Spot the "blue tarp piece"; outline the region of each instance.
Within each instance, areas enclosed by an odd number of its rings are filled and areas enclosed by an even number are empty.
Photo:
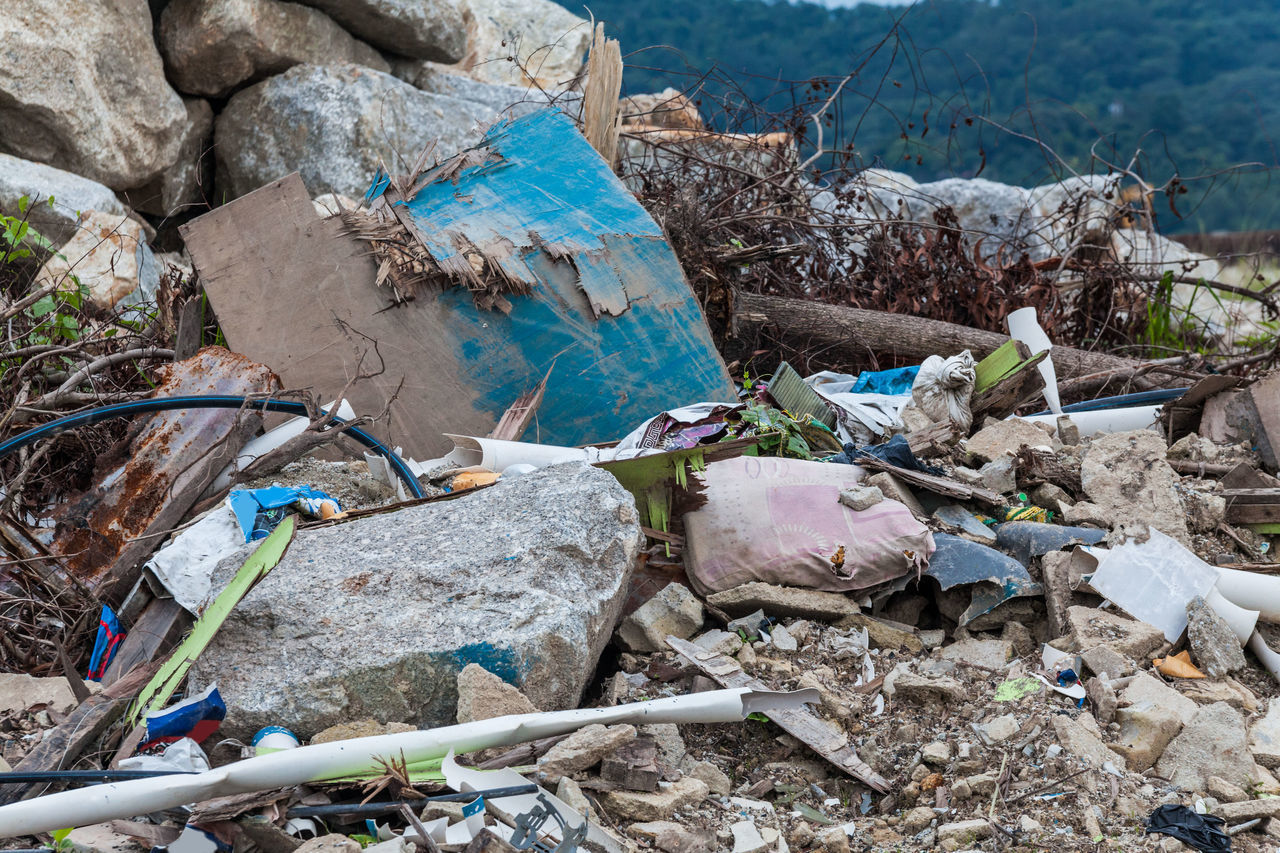
[[[230,506],[245,537],[246,542],[266,538],[283,517],[283,509],[295,505],[300,509],[312,515],[319,516],[322,502],[331,502],[338,512],[341,508],[337,501],[324,492],[307,486],[290,487],[274,486],[260,489],[234,489],[229,496]],[[272,514],[273,509],[282,511]]]
[[[444,337],[454,351],[459,383],[477,395],[470,405],[498,416],[554,367],[537,417],[538,439],[545,443],[571,445],[620,438],[652,415],[693,401],[735,399],[734,389],[697,301],[659,227],[565,115],[550,109],[495,125],[480,145],[424,175],[410,199],[403,201],[385,179],[375,183],[371,197],[385,196],[398,210],[406,210],[421,244],[452,285],[437,296],[446,322],[422,333]],[[474,290],[492,289],[493,282],[503,282],[497,310],[477,308]]]
[[[859,374],[850,392],[857,393],[910,394],[913,383],[920,369],[919,365],[877,371],[864,371]]]
[[[971,602],[959,619],[959,625],[963,626],[1013,597],[1042,595],[1044,589],[1033,580],[1023,565],[1013,558],[990,547],[948,533],[934,533],[935,551],[924,574],[936,579],[944,591],[956,586],[972,585]]]

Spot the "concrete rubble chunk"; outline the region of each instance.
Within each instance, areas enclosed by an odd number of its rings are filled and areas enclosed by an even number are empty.
[[[1086,667],[1096,675],[1107,674],[1109,678],[1118,678],[1127,676],[1134,671],[1134,663],[1111,647],[1103,645],[1085,649],[1080,653]]]
[[[769,846],[752,820],[749,819],[733,823],[730,828],[733,838],[732,853],[763,853]]]
[[[947,677],[929,678],[910,671],[904,664],[899,664],[885,677],[884,692],[898,700],[920,704],[950,703],[963,701],[969,694],[960,681]]]
[[[714,833],[704,829],[689,828],[671,821],[650,821],[630,824],[627,828],[627,834],[633,837],[648,842],[664,853],[696,853],[700,851],[713,849],[715,841]]]
[[[36,705],[46,705],[49,709],[61,714],[69,712],[79,704],[74,695],[66,678],[62,677],[37,677],[16,673],[0,673],[0,711],[21,711]]]
[[[1201,596],[1196,596],[1187,605],[1188,623],[1187,636],[1192,658],[1201,670],[1211,677],[1220,677],[1242,669],[1247,665],[1239,639],[1226,621],[1209,606]]]
[[[697,637],[693,642],[698,646],[709,651],[729,656],[734,655],[743,645],[742,639],[736,634],[720,629],[713,629]]]
[[[393,722],[384,724],[372,719],[366,719],[332,726],[314,735],[310,740],[310,744],[320,744],[329,742],[407,732],[417,730],[414,726],[404,723]]]
[[[103,184],[45,164],[23,159],[0,152],[0,213],[21,218],[19,202],[25,195],[29,202],[27,217],[31,226],[59,248],[74,236],[77,230],[81,211],[93,211],[123,217],[126,211],[112,190]],[[48,202],[51,197],[54,201],[51,206]]]
[[[1198,704],[1178,691],[1146,672],[1138,672],[1120,692],[1118,698],[1119,706],[1133,706],[1146,705],[1167,708],[1175,712],[1182,724],[1188,724],[1199,710]]]
[[[81,853],[143,853],[149,849],[129,836],[114,829],[110,823],[100,823],[73,828],[66,838],[66,849]]]
[[[472,663],[465,666],[457,676],[458,701],[456,719],[459,724],[509,715],[536,713],[540,710],[519,690],[478,664]]]
[[[1186,791],[1203,790],[1209,777],[1216,776],[1243,787],[1247,786],[1255,764],[1253,756],[1249,749],[1244,721],[1238,712],[1225,703],[1216,703],[1200,708],[1190,722],[1168,746],[1155,766],[1156,772],[1176,787]]]
[[[1120,725],[1117,742],[1114,748],[1125,756],[1129,770],[1136,772],[1141,772],[1153,766],[1163,754],[1167,746],[1183,728],[1183,723],[1177,711],[1169,707],[1144,702],[1117,709],[1114,718]]]
[[[555,791],[556,797],[581,814],[587,814],[593,810],[593,806],[576,781],[568,776],[562,776],[557,783]]]
[[[759,582],[751,582],[708,596],[707,602],[734,617],[740,617],[762,609],[767,616],[782,617],[794,616],[829,622],[860,611],[858,603],[844,594],[794,587],[785,587]]]
[[[664,587],[648,601],[623,620],[617,631],[617,637],[624,647],[633,652],[653,652],[668,649],[664,639],[669,635],[686,640],[702,627],[704,619],[703,606],[696,596],[683,584],[673,582]]]
[[[730,793],[732,783],[729,777],[715,765],[707,761],[696,761],[692,765],[685,774],[705,782],[711,793],[719,795],[726,795]]]
[[[904,649],[915,654],[922,651],[925,646],[925,632],[917,632],[909,626],[870,616],[859,611],[855,611],[838,621],[835,627],[848,631],[859,631],[866,629],[870,641],[873,647],[883,649]]]
[[[488,105],[422,91],[386,73],[350,64],[330,64],[325,66],[299,65],[236,93],[214,123],[219,190],[225,190],[227,199],[238,197],[297,170],[312,196],[327,192],[363,197],[381,161],[393,156],[393,152],[417,152],[436,139],[435,154],[443,159],[479,141],[478,125],[495,120],[497,112]],[[306,135],[292,132],[296,127],[307,127]]]
[[[1023,446],[1036,447],[1049,444],[1050,439],[1040,430],[1033,425],[1015,418],[1010,420],[990,421],[968,439],[964,446],[966,453],[980,465],[985,465],[1006,456],[1014,456]]]
[[[1005,640],[986,640],[967,637],[941,649],[941,659],[972,664],[987,669],[997,670],[1003,668],[1013,656],[1012,642]]]
[[[980,726],[981,731],[991,743],[1001,743],[1015,736],[1020,729],[1017,719],[1011,715],[1007,714],[998,717]]]
[[[637,736],[635,727],[630,725],[607,726],[595,724],[580,729],[552,747],[538,760],[538,769],[551,781],[592,767],[621,747],[635,740]]]
[[[882,502],[885,498],[884,494],[878,487],[869,485],[861,485],[841,490],[839,497],[840,503],[855,511],[864,511]]]
[[[1110,762],[1120,769],[1126,769],[1126,759],[1107,747],[1098,736],[1089,730],[1083,722],[1063,714],[1054,714],[1052,718],[1052,726],[1059,743],[1066,752],[1096,768],[1101,768],[1105,763]]]
[[[1126,618],[1111,612],[1080,606],[1067,607],[1067,627],[1076,649],[1085,649],[1104,645],[1127,657],[1140,660],[1147,657],[1149,653],[1159,648],[1166,641],[1160,629],[1146,623]]]
[[[950,762],[952,755],[952,747],[950,743],[945,741],[934,741],[924,746],[921,751],[921,759],[926,765],[943,766]]]
[[[989,822],[983,819],[975,819],[942,824],[936,829],[939,842],[951,841],[961,845],[969,845],[981,839],[987,838],[993,831]]]
[[[794,652],[798,650],[798,644],[796,640],[788,631],[785,626],[779,624],[771,627],[770,634],[772,644],[777,651],[788,652]]]
[[[1017,491],[1017,483],[1016,478],[1017,470],[1014,458],[1009,456],[1002,456],[983,465],[979,472],[981,483],[984,487],[1001,494],[1009,494]]]
[[[866,479],[866,484],[880,489],[886,499],[897,501],[907,507],[910,512],[916,517],[922,519],[928,518],[928,514],[908,486],[899,479],[888,472],[879,472]]]
[[[1267,713],[1252,724],[1249,733],[1249,747],[1256,761],[1263,766],[1272,769],[1280,767],[1280,700],[1273,699],[1269,702]]]
[[[1121,525],[1136,532],[1148,526],[1157,529],[1187,546],[1191,545],[1184,508],[1177,489],[1179,478],[1166,461],[1167,445],[1160,435],[1147,429],[1096,436],[1085,449],[1081,470],[1082,486],[1089,500],[1113,528]]]
[[[633,498],[605,471],[578,463],[541,469],[447,503],[426,504],[319,529],[299,531],[281,563],[245,597],[192,668],[191,685],[197,691],[215,680],[228,707],[225,736],[245,738],[264,725],[285,725],[303,738],[340,721],[370,716],[427,727],[452,724],[457,713],[457,674],[469,663],[478,663],[522,690],[534,705],[547,711],[576,706],[620,613],[632,569],[644,541]],[[215,585],[225,582],[241,563],[224,561],[215,573]]]
[[[306,5],[322,10],[350,33],[383,51],[403,56],[445,62],[458,62],[465,57],[467,42],[465,0],[302,0]]]
[[[330,834],[306,840],[300,846],[295,849],[294,853],[359,853],[361,848],[359,843],[342,834]]]
[[[937,817],[937,813],[932,808],[925,806],[920,806],[912,809],[903,817],[901,824],[906,831],[912,833],[917,833],[929,827]]]
[[[1212,810],[1213,814],[1226,820],[1229,824],[1233,824],[1258,818],[1273,818],[1280,817],[1280,797],[1221,803]]]
[[[158,40],[171,81],[184,94],[221,98],[247,81],[256,81],[301,63],[322,65],[333,62],[348,62],[387,72],[391,67],[374,48],[355,39],[321,11],[301,4],[279,0],[172,0],[161,13]]]
[[[1208,794],[1223,803],[1237,803],[1250,799],[1249,794],[1241,787],[1216,776],[1210,776],[1206,783],[1206,790]]]
[[[697,806],[710,792],[706,783],[689,775],[673,783],[664,783],[656,793],[616,790],[603,793],[599,796],[605,808],[614,816],[622,819],[636,821],[652,821],[668,819],[677,809]]]
[[[138,186],[152,179],[175,161],[187,115],[181,100],[165,79],[163,63],[152,38],[152,21],[147,0],[117,0],[111,3],[68,3],[63,0],[25,0],[0,16],[0,111],[0,150],[80,175],[118,190]]]

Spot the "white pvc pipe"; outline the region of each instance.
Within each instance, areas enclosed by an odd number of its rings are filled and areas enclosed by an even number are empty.
[[[1035,307],[1025,307],[1012,312],[1006,318],[1011,337],[1025,344],[1033,355],[1046,351],[1051,352],[1037,366],[1045,381],[1044,396],[1050,410],[1056,414],[1062,413],[1056,376],[1051,354],[1052,343],[1038,322]]]
[[[1161,405],[1134,407],[1069,413],[1070,419],[1078,426],[1081,437],[1087,437],[1099,434],[1154,428]],[[1043,423],[1056,427],[1058,414],[1024,416],[1020,419],[1032,423]]]
[[[1260,611],[1260,620],[1271,623],[1280,623],[1280,576],[1266,575],[1236,569],[1217,568],[1218,576],[1217,589],[1226,600],[1245,608]]]
[[[818,691],[809,689],[780,694],[737,687],[609,707],[507,716],[434,729],[337,741],[258,756],[193,775],[174,775],[110,783],[65,791],[0,807],[0,839],[61,829],[72,823],[82,826],[155,812],[213,798],[297,785],[307,782],[379,772],[378,759],[402,755],[410,763],[444,757],[451,750],[462,753],[530,741],[571,732],[588,724],[720,723],[741,721],[751,712],[797,707],[818,701]]]

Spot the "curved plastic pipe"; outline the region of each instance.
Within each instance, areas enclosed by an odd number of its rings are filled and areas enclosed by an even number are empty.
[[[157,398],[110,405],[67,416],[33,428],[0,443],[0,458],[34,442],[74,428],[115,418],[153,412],[192,408],[229,408],[278,412],[306,416],[310,413],[304,404],[292,401],[274,400],[254,400],[241,396],[217,395],[192,395],[166,398]],[[344,431],[362,445],[384,457],[415,498],[421,498],[426,496],[416,478],[399,456],[372,436],[357,427]],[[332,425],[341,425],[347,422],[335,416],[328,421]]]

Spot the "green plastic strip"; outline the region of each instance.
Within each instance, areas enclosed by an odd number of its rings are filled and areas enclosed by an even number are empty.
[[[136,725],[146,713],[163,708],[181,683],[192,664],[210,643],[226,619],[248,592],[280,562],[293,538],[296,518],[289,516],[281,522],[253,553],[232,580],[198,618],[187,636],[143,690],[130,708],[128,719],[130,725]]]

